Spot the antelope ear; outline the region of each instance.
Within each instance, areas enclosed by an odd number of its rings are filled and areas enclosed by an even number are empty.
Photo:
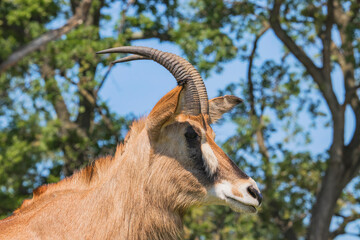
[[[243,101],[242,99],[232,95],[227,95],[223,96],[214,98],[209,101],[209,109],[210,123],[214,123],[215,122],[221,118],[223,114],[231,110],[237,105]]]
[[[183,87],[177,86],[160,99],[154,107],[148,116],[146,122],[146,127],[148,134],[150,138],[156,141],[160,133],[161,127],[177,112],[178,106],[180,103],[180,94]]]

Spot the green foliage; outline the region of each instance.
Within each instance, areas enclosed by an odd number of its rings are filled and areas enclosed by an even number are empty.
[[[27,0],[5,0],[0,2],[0,47],[2,50],[0,53],[0,60],[1,62],[15,50],[31,40],[39,36],[46,31],[46,24],[57,16],[60,11],[60,1],[44,0],[35,1]],[[25,65],[21,67],[27,67]]]
[[[20,205],[23,200],[29,197],[33,189],[45,183],[56,182],[73,171],[102,155],[113,154],[116,148],[117,143],[121,141],[129,123],[130,117],[121,117],[110,111],[106,104],[99,99],[97,95],[98,87],[104,76],[97,76],[95,71],[100,62],[107,65],[108,59],[99,59],[94,52],[115,45],[120,45],[124,44],[123,40],[110,37],[106,38],[100,38],[99,27],[100,6],[101,1],[94,1],[91,11],[93,15],[88,17],[89,23],[82,25],[71,31],[65,36],[42,47],[41,51],[35,52],[27,56],[7,73],[0,76],[1,92],[0,123],[0,218],[4,218]],[[11,53],[48,30],[47,25],[56,21],[58,17],[63,18],[63,12],[67,13],[68,6],[62,1],[22,1],[0,1],[0,46],[3,50],[0,54],[1,61],[7,58]],[[96,104],[85,98],[85,90],[95,99]],[[67,108],[61,107],[62,101]]]

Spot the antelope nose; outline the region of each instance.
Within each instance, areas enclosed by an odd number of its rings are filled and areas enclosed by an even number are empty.
[[[247,189],[248,193],[254,198],[258,200],[259,204],[259,206],[262,202],[262,198],[263,198],[260,192],[256,190],[253,186],[249,186]]]

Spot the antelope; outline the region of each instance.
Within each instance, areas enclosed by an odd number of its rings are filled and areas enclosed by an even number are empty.
[[[228,206],[238,212],[255,213],[263,200],[255,181],[243,172],[222,150],[214,141],[215,136],[211,125],[242,101],[239,97],[226,95],[209,100],[203,80],[195,68],[186,60],[174,54],[146,47],[123,46],[104,50],[97,53],[127,53],[134,54],[118,60],[114,63],[143,59],[150,59],[160,64],[170,71],[177,81],[177,86],[160,99],[148,116],[134,122],[127,135],[123,144],[119,144],[113,157],[100,158],[92,164],[55,184],[44,185],[34,190],[32,199],[25,200],[21,206],[9,217],[0,221],[0,239],[139,239],[181,239],[183,232],[182,218],[187,209],[195,205],[212,204]]]

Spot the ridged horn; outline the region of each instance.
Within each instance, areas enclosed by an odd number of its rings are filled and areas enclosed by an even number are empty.
[[[198,71],[186,60],[174,54],[147,47],[133,46],[124,46],[104,50],[97,52],[97,54],[114,53],[127,53],[136,54],[120,59],[116,60],[112,63],[124,62],[142,59],[150,59],[160,64],[170,71],[170,72],[175,78],[178,84],[185,87],[185,101],[186,103],[183,110],[186,114],[192,115],[205,114],[209,113],[208,97],[204,83]]]

